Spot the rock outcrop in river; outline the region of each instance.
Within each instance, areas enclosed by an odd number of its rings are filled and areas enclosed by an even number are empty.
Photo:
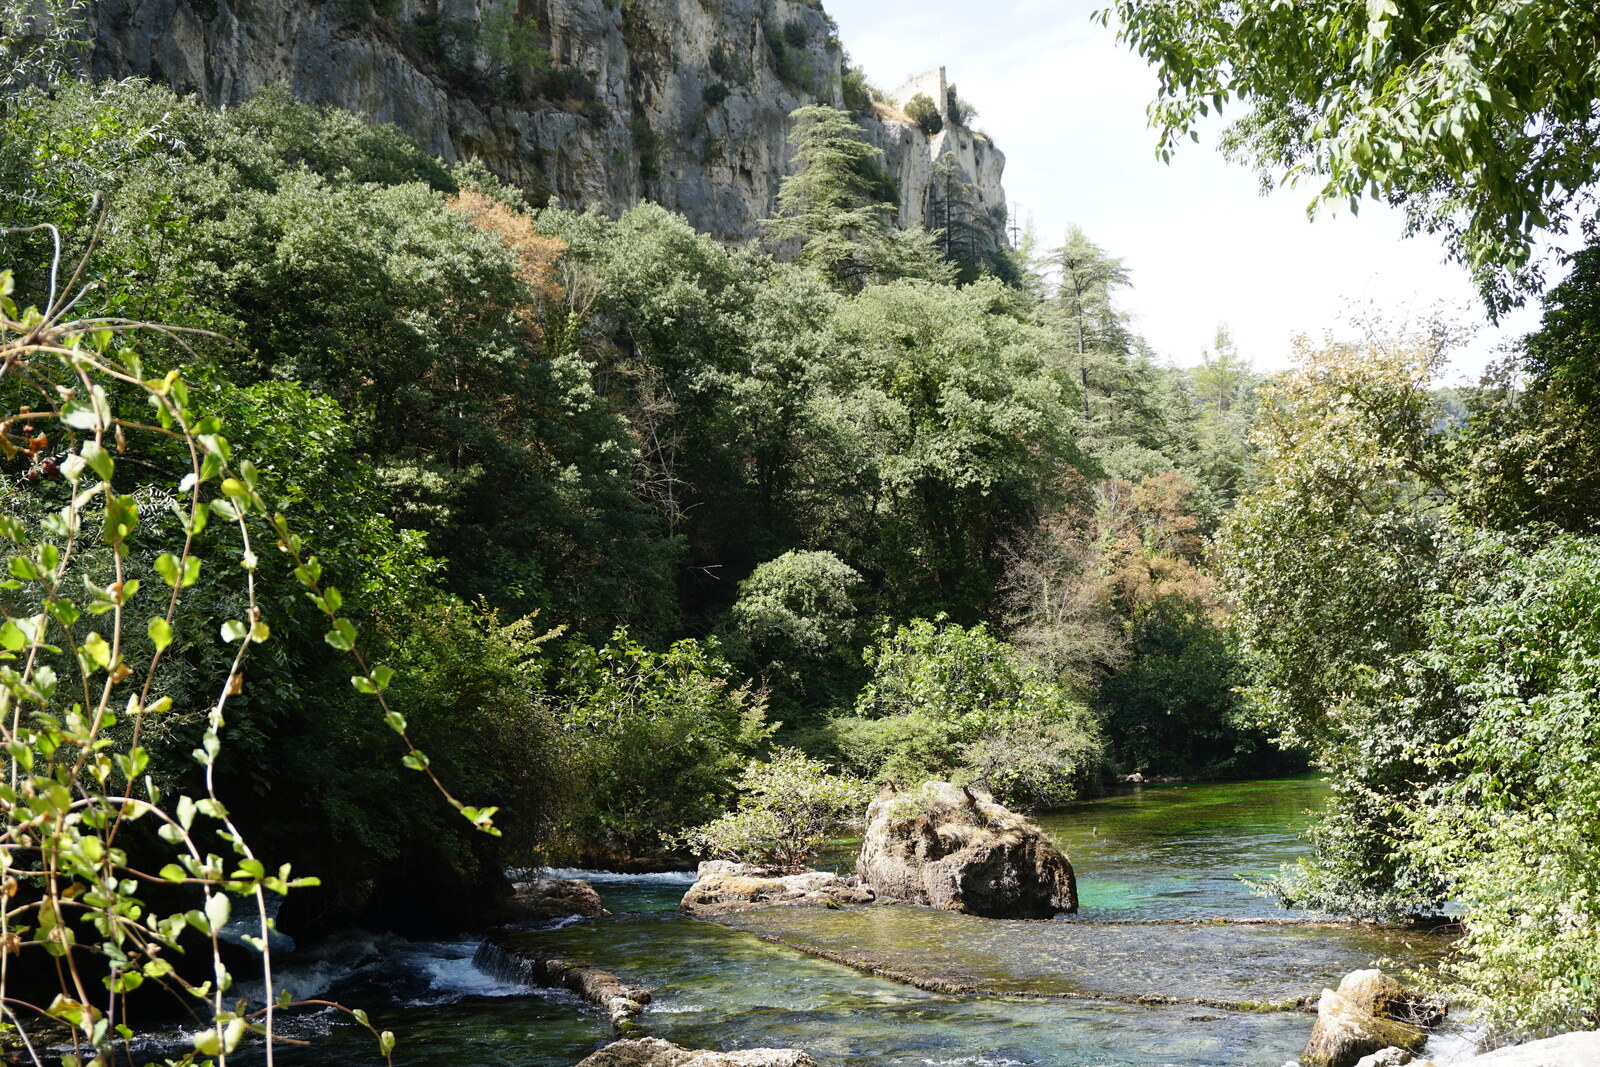
[[[592,918],[610,914],[591,882],[579,879],[547,878],[533,881],[515,883],[507,909],[513,918],[520,921],[536,921],[572,917]]]
[[[1070,862],[1035,823],[997,803],[981,787],[964,787],[945,782],[927,782],[918,790],[897,794],[885,792],[870,807],[856,875],[880,897],[995,918],[1045,918],[1077,909],[1076,881]]]
[[[684,894],[680,907],[687,914],[702,916],[719,914],[761,906],[832,906],[873,902],[875,893],[855,879],[845,879],[833,873],[813,870],[790,874],[779,874],[760,867],[723,861],[706,861],[699,866],[696,883]]]
[[[685,1049],[659,1038],[616,1041],[581,1061],[578,1067],[816,1067],[816,1061],[802,1050],[763,1048],[724,1052]]]
[[[1318,1017],[1300,1062],[1305,1067],[1353,1067],[1365,1056],[1392,1047],[1415,1051],[1426,1041],[1426,1026],[1436,1023],[1440,1014],[1419,995],[1404,988],[1400,983],[1375,968],[1350,972],[1341,981],[1337,990],[1324,989],[1318,1004]]]

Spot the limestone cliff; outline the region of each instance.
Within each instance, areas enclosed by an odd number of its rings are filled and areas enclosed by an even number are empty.
[[[282,84],[302,100],[344,108],[400,126],[449,161],[477,157],[540,204],[553,195],[565,204],[617,213],[646,198],[682,213],[701,231],[732,239],[753,235],[757,220],[773,214],[779,181],[790,170],[787,115],[807,103],[844,104],[843,53],[830,20],[815,3],[798,0],[93,0],[94,70],[100,76],[144,75],[219,105],[235,104],[267,85]],[[901,222],[939,221],[951,187],[966,189],[968,210],[998,239],[1005,202],[1000,180],[1004,158],[983,136],[952,122],[932,137],[893,108],[879,104],[859,117],[869,139],[885,151],[884,163],[901,199]]]

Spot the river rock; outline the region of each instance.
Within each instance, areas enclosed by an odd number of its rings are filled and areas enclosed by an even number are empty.
[[[1465,1061],[1473,1067],[1600,1067],[1600,1030],[1573,1032],[1523,1044],[1502,1048]]]
[[[1418,1063],[1411,1051],[1399,1047],[1391,1046],[1368,1055],[1364,1056],[1356,1062],[1355,1067],[1404,1067],[1408,1065]]]
[[[1075,876],[1070,863],[1035,823],[995,802],[985,789],[930,781],[914,792],[896,794],[887,790],[867,810],[867,825],[856,873],[879,897],[997,918],[1044,918],[1078,909]]]
[[[585,879],[552,879],[515,883],[508,909],[517,920],[535,921],[569,917],[594,917],[610,915],[593,885]]]
[[[1324,989],[1318,1004],[1318,1017],[1300,1062],[1306,1067],[1353,1067],[1364,1058],[1393,1047],[1415,1053],[1426,1040],[1426,1027],[1437,1023],[1441,1013],[1426,1000],[1375,968],[1350,972],[1342,980],[1337,990]]]
[[[577,1067],[816,1067],[816,1061],[802,1050],[761,1048],[729,1052],[689,1050],[658,1038],[616,1041],[585,1058]]]
[[[696,883],[687,891],[680,904],[681,910],[692,915],[711,915],[763,906],[834,906],[872,902],[875,894],[856,879],[845,879],[831,872],[812,870],[784,875],[763,867],[720,861],[706,861],[699,866]]]

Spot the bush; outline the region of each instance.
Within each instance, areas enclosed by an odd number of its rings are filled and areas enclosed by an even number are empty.
[[[865,782],[832,774],[828,766],[794,749],[779,749],[766,761],[749,763],[737,785],[742,794],[736,810],[684,835],[683,842],[709,857],[775,866],[790,871],[802,869],[821,847],[864,809],[872,791]]]
[[[731,672],[715,641],[682,640],[659,652],[646,649],[620,629],[605,646],[570,642],[546,687],[567,738],[584,802],[567,820],[567,830],[580,843],[634,856],[659,847],[663,838],[717,817],[734,797],[734,782],[746,761],[772,731],[766,724],[763,699],[748,688],[734,688],[727,680]]]
[[[728,613],[737,640],[741,661],[760,674],[784,712],[799,713],[849,702],[859,686],[860,664],[856,599],[864,584],[859,574],[828,551],[792,551],[759,565],[739,586],[739,597]]]
[[[907,102],[904,111],[929,137],[938,133],[943,129],[943,119],[934,101],[924,93],[917,93]]]
[[[833,738],[851,770],[904,787],[954,774],[987,777],[999,800],[1024,806],[1059,803],[1093,787],[1104,757],[1104,744],[1098,723],[1086,707],[1022,664],[1018,652],[980,625],[967,629],[940,619],[919,620],[885,633],[862,655],[875,673],[858,698],[854,716],[836,721]],[[1024,766],[1015,757],[1024,750],[1030,755]]]
[[[852,65],[845,68],[841,82],[843,101],[846,109],[863,114],[870,112],[874,96],[872,88],[867,80],[865,72],[861,67]]]
[[[703,101],[709,107],[714,107],[720,105],[729,96],[731,91],[728,85],[722,82],[713,82],[705,86],[702,92]]]

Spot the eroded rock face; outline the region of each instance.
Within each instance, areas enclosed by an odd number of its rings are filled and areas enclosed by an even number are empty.
[[[145,76],[218,106],[235,106],[267,86],[282,85],[300,100],[347,109],[400,127],[448,162],[477,158],[541,206],[550,199],[615,215],[647,198],[681,214],[698,230],[731,240],[753,237],[759,220],[774,215],[779,181],[792,170],[788,114],[811,103],[842,104],[842,49],[819,5],[805,0],[540,0],[522,4],[488,0],[92,0],[93,70],[97,77]],[[948,157],[975,191],[974,217],[1000,237],[1004,156],[984,136],[957,124],[932,137],[888,108],[860,117],[867,139],[885,151],[884,167],[899,189],[902,224],[928,221],[943,187],[935,161]],[[508,60],[495,60],[513,32],[520,46],[541,49],[570,85],[529,93],[516,89]]]
[[[883,898],[999,918],[1044,918],[1078,909],[1075,876],[1067,859],[1033,822],[999,804],[982,789],[961,787],[944,782],[928,782],[915,792],[881,795],[867,811],[868,824],[857,866],[857,877]]]
[[[700,1050],[687,1050],[659,1038],[616,1041],[583,1059],[577,1067],[816,1067],[816,1061],[803,1051],[792,1049],[754,1049],[731,1052],[716,1052]]]
[[[680,905],[681,910],[692,915],[706,916],[764,906],[832,906],[869,903],[874,900],[874,893],[855,879],[844,879],[833,873],[813,870],[787,875],[772,873],[764,868],[722,861],[707,861],[700,865],[696,882],[686,893]]]
[[[1318,1017],[1300,1062],[1306,1067],[1354,1067],[1361,1059],[1391,1048],[1416,1052],[1426,1041],[1426,1027],[1436,1024],[1440,1016],[1437,1008],[1376,968],[1347,973],[1337,990],[1324,989],[1318,1004]]]
[[[538,881],[515,883],[508,910],[516,920],[533,921],[570,917],[597,917],[611,914],[604,906],[598,893],[590,882],[578,879],[546,879]]]

